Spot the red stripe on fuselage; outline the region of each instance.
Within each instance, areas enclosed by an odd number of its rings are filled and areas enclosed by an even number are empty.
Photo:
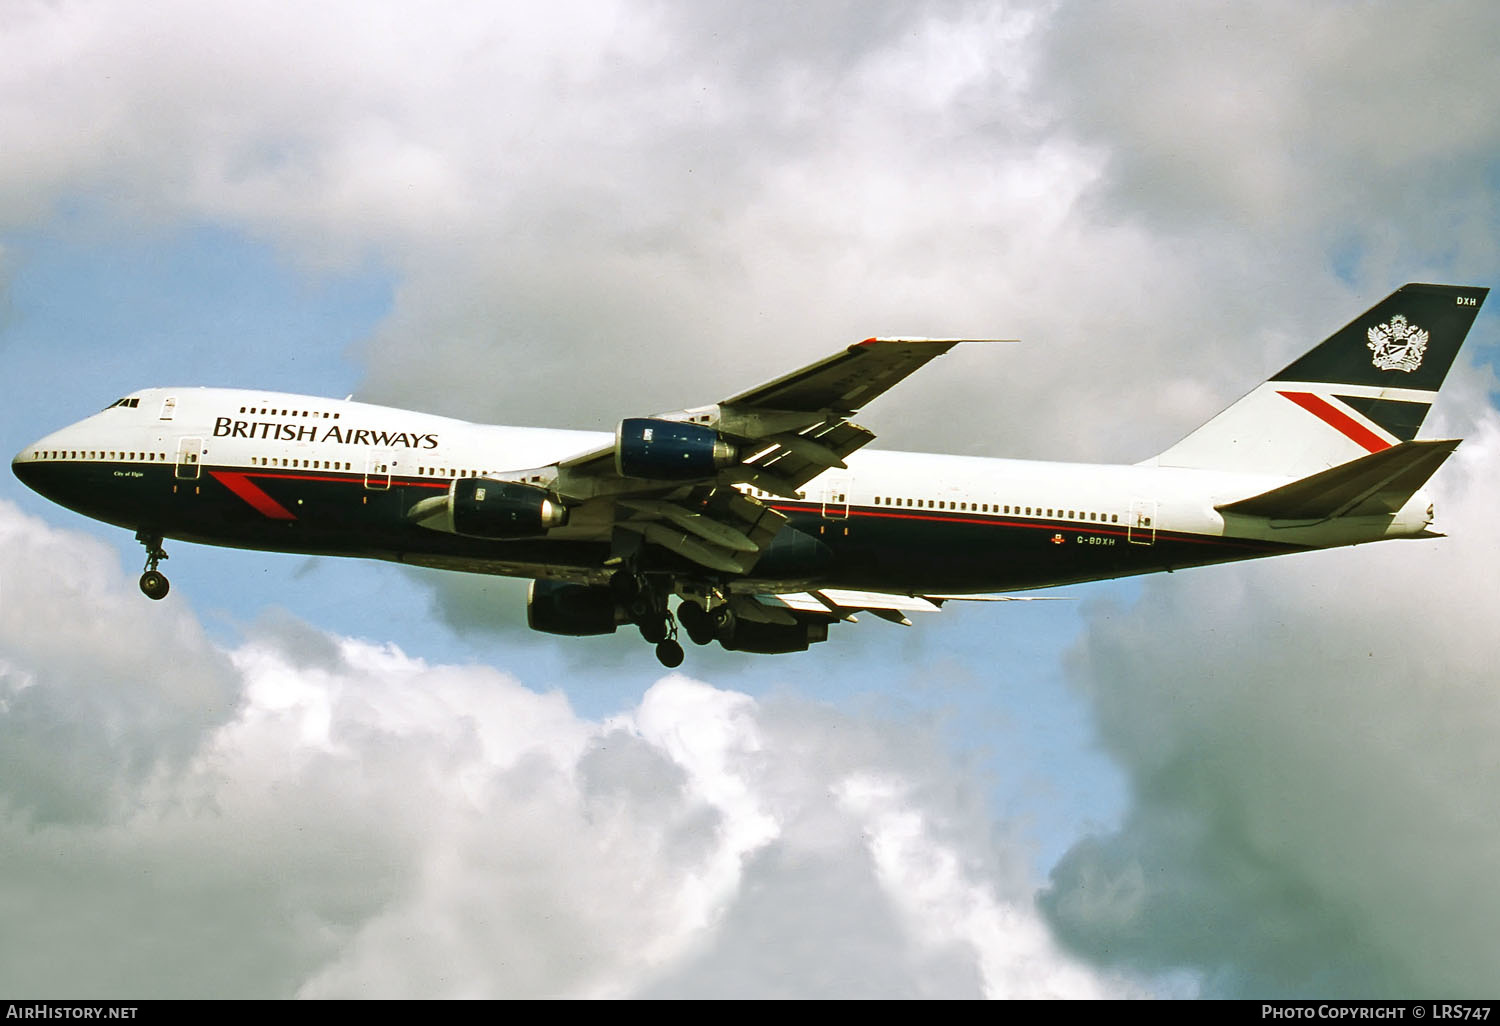
[[[284,520],[295,520],[296,516],[250,480],[248,474],[219,471],[210,471],[211,476],[221,483],[237,496],[268,518]]]
[[[1129,539],[1128,525],[1116,523],[1108,524],[1101,522],[1015,519],[1013,515],[931,511],[918,513],[892,510],[851,507],[846,517],[824,518],[827,525],[836,525],[850,519],[867,519],[913,521],[947,525],[958,524],[1041,531],[1050,533],[1065,532]],[[1225,536],[1203,535],[1157,529],[1152,541],[1137,544],[1175,543],[1279,551],[1307,547]],[[814,505],[799,506],[785,503],[770,503],[770,507],[785,514],[818,514],[821,507]]]
[[[1314,415],[1371,453],[1378,452],[1390,447],[1392,444],[1327,401],[1313,393],[1278,391],[1278,393]]]

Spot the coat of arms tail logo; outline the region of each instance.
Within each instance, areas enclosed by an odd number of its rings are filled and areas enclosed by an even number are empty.
[[[1373,354],[1372,365],[1381,370],[1398,370],[1409,373],[1419,368],[1426,351],[1429,339],[1429,332],[1409,323],[1404,315],[1397,314],[1384,324],[1367,329],[1368,345]]]

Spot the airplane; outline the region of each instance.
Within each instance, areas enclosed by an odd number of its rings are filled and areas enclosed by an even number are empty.
[[[749,653],[795,653],[827,639],[829,626],[865,612],[897,623],[955,600],[1025,600],[1014,592],[1397,538],[1433,538],[1434,507],[1422,488],[1460,441],[1418,439],[1418,431],[1489,289],[1408,283],[1165,451],[1135,465],[1096,465],[862,450],[876,436],[850,419],[872,400],[966,339],[873,338],[713,405],[626,419],[610,434],[488,425],[352,401],[228,388],[146,388],[28,446],[12,459],[15,476],[41,495],[86,516],[133,531],[148,553],[139,588],[153,600],[168,595],[163,539],[290,553],[376,558],[427,567],[531,579],[526,615],[531,629],[563,636],[606,635],[633,624],[665,667],[683,663],[679,629],[694,643]]]

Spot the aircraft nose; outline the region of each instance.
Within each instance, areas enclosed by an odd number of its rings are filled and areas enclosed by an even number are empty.
[[[28,447],[15,455],[12,460],[12,470],[15,476],[23,483],[35,490],[40,461],[37,457],[38,450],[34,447]]]

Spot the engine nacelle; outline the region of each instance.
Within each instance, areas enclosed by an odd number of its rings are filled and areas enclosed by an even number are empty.
[[[658,480],[687,480],[712,476],[717,469],[732,464],[739,457],[736,448],[712,428],[694,424],[645,418],[632,418],[621,421],[617,431],[615,453],[617,470],[624,477]]]
[[[490,539],[518,539],[542,535],[550,528],[567,524],[567,509],[552,498],[546,489],[526,484],[481,478],[458,478],[454,482],[447,497],[452,532],[462,535]]]
[[[555,581],[533,580],[529,589],[527,605],[527,621],[530,628],[537,631],[568,636],[587,636],[612,634],[626,617],[608,587],[594,587]]]
[[[763,623],[740,619],[735,622],[729,637],[720,639],[721,646],[726,650],[765,654],[773,654],[805,651],[810,645],[827,639],[829,621],[823,619],[799,618],[799,622],[793,625]]]

